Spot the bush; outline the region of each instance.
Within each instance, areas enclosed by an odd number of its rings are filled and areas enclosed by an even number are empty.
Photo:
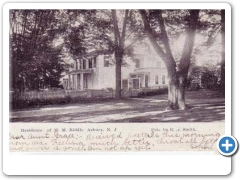
[[[198,82],[193,82],[188,86],[187,90],[190,91],[196,91],[200,89],[200,86]]]
[[[17,109],[33,107],[39,107],[45,105],[62,104],[66,104],[70,102],[71,100],[72,99],[68,96],[64,97],[55,98],[43,99],[33,99],[29,100],[19,99],[14,99],[10,104],[11,108],[13,109]]]
[[[215,72],[208,71],[210,72],[206,72],[202,75],[201,80],[203,88],[210,89],[214,89],[218,88],[218,77],[213,73]]]
[[[168,88],[161,88],[159,89],[145,89],[138,93],[138,97],[152,96],[157,95],[167,94],[168,92]]]
[[[40,99],[35,99],[29,100],[19,99],[15,99],[11,102],[10,103],[10,108],[13,109],[18,109],[29,108],[40,107],[46,105],[59,105],[71,103],[90,103],[97,102],[108,101],[114,99],[111,97],[105,97],[101,96],[97,97],[74,97],[67,96],[63,97],[56,98]]]

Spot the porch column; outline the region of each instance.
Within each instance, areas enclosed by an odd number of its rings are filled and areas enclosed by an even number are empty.
[[[83,73],[80,73],[80,89],[83,90]]]
[[[77,91],[78,87],[77,78],[77,74],[75,74],[75,88]]]
[[[80,88],[80,77],[79,79],[80,74],[78,73],[76,76],[76,78],[77,90],[81,89]]]
[[[80,68],[78,69],[83,69],[83,59],[81,59],[80,62]]]
[[[72,89],[75,89],[75,83],[74,78],[74,74],[72,74]]]
[[[68,83],[69,81],[68,85],[68,89],[72,88],[71,87],[71,75],[68,75]]]
[[[78,68],[79,70],[81,65],[79,64],[81,63],[80,60],[81,59],[76,60],[78,61]]]

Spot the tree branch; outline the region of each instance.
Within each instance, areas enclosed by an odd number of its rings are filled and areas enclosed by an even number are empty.
[[[134,32],[135,34],[135,29],[133,28],[130,33],[129,33],[125,39],[125,42]]]
[[[172,53],[169,43],[169,39],[165,28],[164,21],[162,17],[162,10],[159,10],[158,21],[160,28],[162,37],[162,41],[166,50],[166,52],[171,59],[174,59]]]
[[[127,10],[129,9],[125,10],[125,15],[123,23],[123,27],[122,34],[120,41],[120,46],[123,47],[124,47],[125,36],[126,32],[126,27],[128,19],[128,14],[129,10]]]
[[[140,13],[143,21],[144,27],[146,31],[146,33],[150,41],[153,46],[153,47],[156,52],[162,59],[166,64],[167,62],[167,60],[166,55],[162,48],[159,45],[156,40],[154,36],[154,33],[151,28],[148,22],[148,19],[147,14],[145,10],[139,10]]]
[[[107,11],[103,10],[101,12],[106,15],[111,19],[112,17],[111,16]]]
[[[112,10],[111,13],[112,11],[113,23],[114,27],[114,31],[115,45],[120,45],[120,34],[117,20],[116,11],[117,10]]]
[[[136,42],[139,38],[137,38],[132,42],[128,45],[128,46],[124,48],[124,52]]]
[[[197,24],[199,16],[199,10],[190,10],[189,24],[187,30],[187,35],[185,39],[184,45],[182,53],[182,56],[180,60],[179,68],[179,72],[184,74],[186,71],[187,73],[189,68],[191,56],[194,44],[195,37],[195,33],[197,28]]]

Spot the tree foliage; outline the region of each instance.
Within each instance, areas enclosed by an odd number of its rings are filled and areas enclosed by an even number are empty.
[[[159,56],[165,63],[168,71],[169,87],[169,97],[170,107],[174,109],[176,108],[185,109],[185,91],[190,73],[189,69],[193,68],[196,64],[196,57],[211,51],[211,47],[221,43],[222,59],[221,64],[221,83],[224,88],[225,65],[224,52],[225,47],[224,34],[225,14],[224,10],[135,10],[129,9],[123,10],[100,9],[102,10],[10,10],[10,62],[12,89],[21,91],[28,89],[35,90],[46,86],[55,87],[59,86],[60,77],[65,67],[63,60],[63,51],[67,51],[70,56],[75,60],[79,59],[87,53],[93,51],[109,50],[109,52],[113,52],[115,58],[113,63],[116,67],[116,98],[121,98],[121,68],[124,63],[124,56],[128,55],[132,55],[134,50],[133,45],[139,41],[144,41],[147,36],[153,47]],[[202,41],[196,42],[194,37],[198,37]],[[176,44],[179,39],[183,39],[180,45]],[[221,42],[219,39],[221,33]]]
[[[139,20],[141,19],[137,15],[137,11],[133,10],[90,10],[82,11],[74,10],[69,13],[72,18],[71,20],[75,21],[80,18],[79,24],[74,27],[70,27],[70,32],[67,37],[67,43],[70,50],[71,54],[78,57],[87,53],[91,51],[98,51],[107,50],[114,53],[114,62],[116,69],[115,75],[116,77],[116,98],[119,99],[121,98],[121,68],[124,63],[124,56],[133,54],[133,50],[132,45],[143,37],[142,32],[143,27]]]
[[[32,90],[36,90],[45,87],[55,87],[59,86],[60,78],[61,74],[64,69],[63,65],[61,61],[61,47],[54,47],[53,41],[56,37],[57,34],[61,34],[64,31],[58,23],[56,16],[59,11],[51,10],[10,10],[10,57],[11,87],[13,90],[17,90],[22,91],[27,89]]]

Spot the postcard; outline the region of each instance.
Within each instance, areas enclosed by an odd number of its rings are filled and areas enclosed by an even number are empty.
[[[231,134],[231,6],[225,3],[63,3],[9,3],[4,6],[3,21],[4,25],[3,32],[4,53],[3,57],[4,103],[3,127],[4,139],[4,173],[10,175],[34,175],[38,174],[53,175],[195,175],[225,175],[231,173],[231,158],[222,156],[217,145],[222,136]],[[228,151],[233,145],[227,140],[223,147]],[[211,168],[219,164],[223,165],[218,168]],[[54,170],[48,170],[54,166]]]

